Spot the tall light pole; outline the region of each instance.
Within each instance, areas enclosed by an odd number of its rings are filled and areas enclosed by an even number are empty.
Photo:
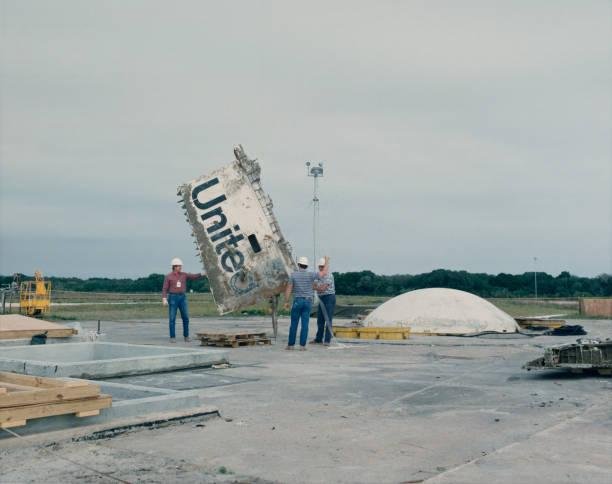
[[[307,176],[312,177],[313,179],[313,200],[312,198],[313,206],[313,258],[312,267],[316,267],[317,239],[317,235],[319,212],[318,183],[319,177],[323,177],[323,164],[321,161],[316,165],[310,162],[306,162]]]
[[[537,257],[533,257],[534,265],[534,287],[535,297],[537,300],[538,296],[537,275],[537,262],[538,258]]]

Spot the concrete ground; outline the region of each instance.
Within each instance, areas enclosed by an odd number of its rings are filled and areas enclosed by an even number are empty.
[[[126,378],[129,383],[178,389],[199,388],[204,403],[219,407],[222,417],[199,422],[189,422],[156,429],[141,429],[111,438],[84,442],[49,434],[23,440],[16,437],[0,441],[0,482],[200,482],[493,483],[608,483],[612,474],[612,424],[611,399],[612,379],[597,375],[523,371],[520,365],[542,354],[544,346],[572,341],[577,337],[414,337],[406,342],[354,344],[332,349],[310,345],[307,351],[285,351],[287,321],[281,321],[281,336],[277,345],[231,349],[232,368],[178,372]],[[103,322],[102,329],[109,341],[151,344],[166,343],[164,322]],[[267,330],[270,323],[261,318],[211,319],[193,321],[194,331],[216,328]],[[612,321],[578,321],[587,328],[590,337],[612,337]],[[93,323],[83,323],[84,328],[95,329]]]

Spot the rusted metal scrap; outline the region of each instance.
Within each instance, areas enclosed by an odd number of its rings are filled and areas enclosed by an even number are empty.
[[[525,364],[523,368],[529,370],[552,369],[563,369],[570,370],[574,372],[580,372],[584,370],[596,370],[603,375],[612,375],[612,340],[608,339],[602,341],[597,339],[578,339],[576,343],[565,344],[551,347],[545,349],[544,356],[536,359]]]
[[[248,158],[240,144],[233,150],[236,160],[216,170],[179,186],[178,192],[187,220],[191,226],[197,250],[207,274],[213,296],[220,314],[224,314],[252,305],[260,300],[277,295],[282,291],[294,266],[290,245],[283,235],[272,209],[273,205],[271,199],[262,189],[260,178],[261,170],[258,162]]]

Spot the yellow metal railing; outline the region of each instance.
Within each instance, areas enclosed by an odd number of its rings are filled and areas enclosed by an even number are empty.
[[[48,313],[50,308],[51,292],[51,282],[44,280],[40,271],[35,271],[35,281],[27,281],[21,282],[20,289],[20,312],[30,316],[35,316]]]

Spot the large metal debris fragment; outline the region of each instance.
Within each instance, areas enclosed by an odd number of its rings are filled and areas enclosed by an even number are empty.
[[[601,375],[608,375],[612,374],[612,340],[607,339],[603,341],[595,339],[578,339],[576,343],[565,344],[551,347],[545,349],[544,356],[536,359],[525,364],[523,368],[528,370],[551,369],[565,369],[577,372],[587,369],[597,370]]]
[[[262,299],[279,294],[283,289],[294,266],[290,244],[285,240],[272,210],[273,204],[262,188],[260,180],[261,169],[257,161],[248,158],[240,144],[234,150],[236,159],[229,164],[178,187],[178,194],[194,236],[198,254],[207,273],[212,293],[221,315],[253,304]]]

